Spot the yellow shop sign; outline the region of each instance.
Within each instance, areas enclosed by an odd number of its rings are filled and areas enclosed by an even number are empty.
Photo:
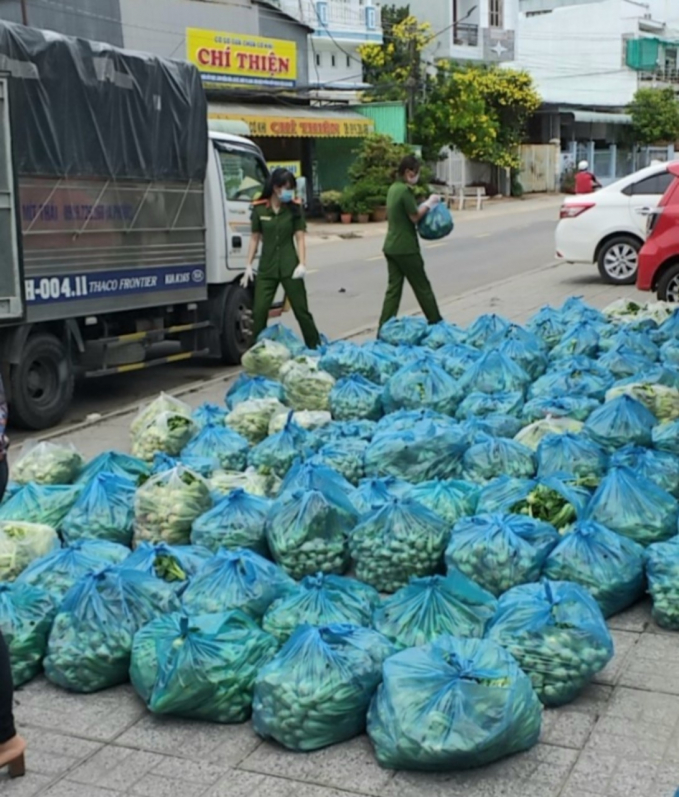
[[[187,60],[200,70],[204,83],[220,85],[246,85],[294,87],[297,80],[297,55],[295,42],[249,35],[192,28],[187,30]]]

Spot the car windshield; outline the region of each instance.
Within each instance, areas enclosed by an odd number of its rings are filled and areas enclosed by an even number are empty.
[[[227,199],[231,201],[252,202],[260,197],[267,178],[266,169],[256,152],[243,149],[228,148],[217,145]]]

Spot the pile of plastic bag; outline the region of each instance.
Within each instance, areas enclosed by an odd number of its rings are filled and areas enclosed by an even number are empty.
[[[240,488],[229,493],[205,513],[193,520],[190,539],[193,545],[203,546],[215,553],[221,548],[236,550],[240,548],[248,548],[262,555],[266,555],[268,550],[265,531],[265,525],[270,506],[270,500],[249,493]]]

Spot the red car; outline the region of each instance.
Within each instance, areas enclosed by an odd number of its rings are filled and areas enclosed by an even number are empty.
[[[649,212],[647,225],[648,237],[640,251],[636,285],[639,290],[657,292],[658,299],[671,302],[679,302],[679,162],[674,162],[668,165],[668,170],[675,178],[666,191],[657,208]]]

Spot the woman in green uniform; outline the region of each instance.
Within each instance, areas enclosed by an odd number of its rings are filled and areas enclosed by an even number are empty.
[[[254,278],[253,263],[261,241],[262,248],[255,286],[253,314],[254,339],[266,328],[269,314],[278,288],[281,284],[300,327],[307,348],[317,348],[320,343],[320,337],[312,316],[309,311],[304,279],[306,272],[306,244],[305,237],[306,225],[300,203],[295,200],[296,179],[292,173],[284,169],[276,169],[271,175],[259,200],[253,203],[251,219],[251,238],[246,270],[241,281],[241,286],[246,287]]]
[[[404,282],[408,281],[423,312],[429,323],[433,324],[442,320],[435,297],[425,270],[417,232],[417,222],[441,200],[437,195],[431,195],[428,200],[418,207],[413,188],[419,181],[421,165],[416,156],[406,156],[398,168],[398,180],[390,187],[387,197],[388,229],[383,249],[388,265],[388,285],[379,324],[380,328],[387,320],[398,314]]]

